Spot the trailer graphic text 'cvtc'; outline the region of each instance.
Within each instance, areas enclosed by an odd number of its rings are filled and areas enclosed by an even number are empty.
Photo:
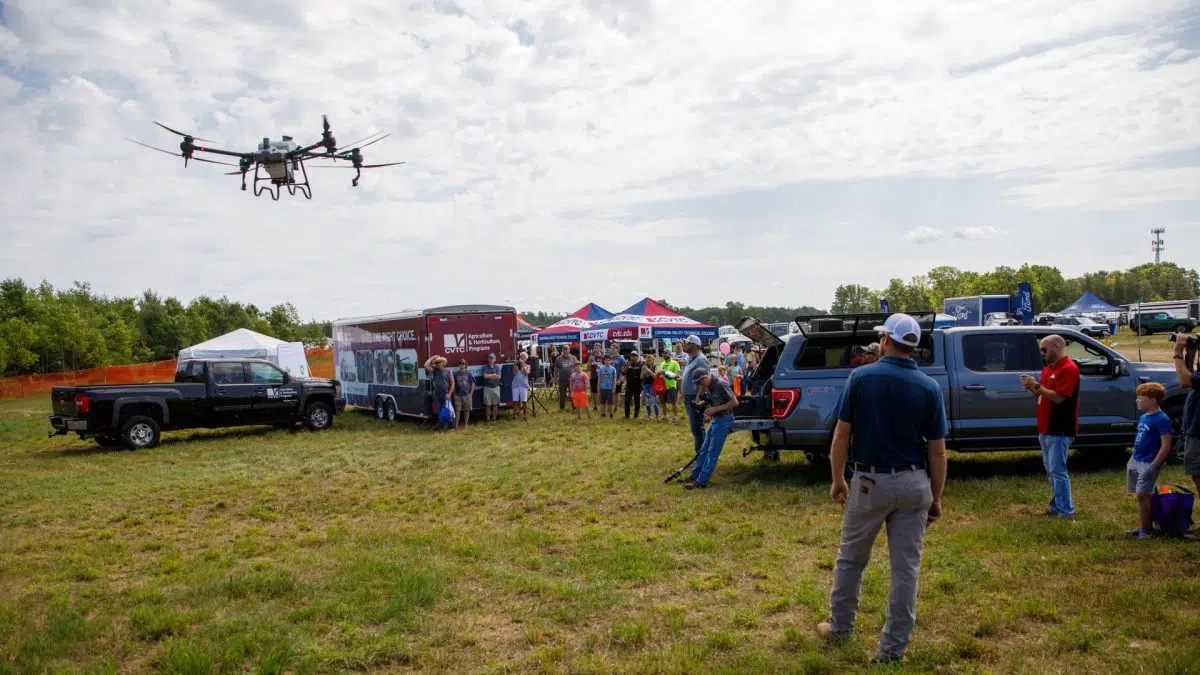
[[[492,333],[448,333],[443,336],[443,349],[447,355],[461,355],[471,353],[502,351],[503,341],[496,335]]]

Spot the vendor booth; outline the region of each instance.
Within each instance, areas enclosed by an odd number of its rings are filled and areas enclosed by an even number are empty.
[[[299,342],[287,342],[243,328],[239,328],[231,332],[181,350],[178,354],[178,360],[217,358],[257,358],[266,360],[278,366],[283,370],[296,377],[306,377],[310,375],[303,344]]]
[[[584,342],[600,341],[654,339],[666,339],[677,340],[693,334],[704,340],[711,340],[718,337],[718,328],[697,321],[680,314],[649,298],[645,298],[617,314],[580,332],[580,337]]]

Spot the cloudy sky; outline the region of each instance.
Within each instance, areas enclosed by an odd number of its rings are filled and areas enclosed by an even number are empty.
[[[1151,226],[1166,226],[1167,259],[1200,267],[1200,8],[1194,0],[1138,0],[971,2],[432,0],[406,2],[241,0],[16,0],[0,4],[0,134],[8,160],[0,188],[0,274],[67,285],[78,278],[107,294],[130,295],[149,287],[184,298],[221,294],[266,306],[290,299],[305,317],[332,318],[459,302],[486,302],[565,312],[593,299],[615,312],[646,294],[693,306],[727,302],[827,307],[838,283],[886,284],[946,263],[973,270],[1032,262],[1057,265],[1070,274],[1149,261]],[[181,140],[152,125],[154,119],[233,149],[250,149],[264,136],[317,140],[324,112],[342,143],[386,130],[393,136],[363,151],[369,162],[408,161],[404,166],[376,170],[351,189],[352,171],[312,171],[314,199],[255,197],[218,166],[182,162],[122,140],[126,136],[172,150]]]

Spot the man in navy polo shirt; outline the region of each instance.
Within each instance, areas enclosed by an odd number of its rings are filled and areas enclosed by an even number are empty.
[[[925,528],[941,515],[940,501],[946,474],[945,438],[947,427],[942,395],[936,381],[919,371],[911,353],[920,344],[921,329],[916,320],[906,314],[894,314],[879,328],[881,360],[856,368],[848,378],[842,393],[831,452],[832,478],[831,499],[844,507],[842,538],[834,569],[830,622],[818,624],[817,632],[826,639],[847,637],[854,628],[863,573],[879,531],[886,523],[891,566],[891,576],[886,620],[874,658],[880,662],[899,661],[908,645],[916,618],[917,588]],[[849,455],[855,473],[849,486],[845,481],[844,470]]]

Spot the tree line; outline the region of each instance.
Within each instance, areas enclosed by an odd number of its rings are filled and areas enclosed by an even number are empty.
[[[1200,297],[1200,277],[1196,270],[1183,268],[1173,263],[1148,263],[1122,271],[1100,271],[1066,279],[1057,267],[1025,264],[1019,268],[1000,266],[989,272],[964,271],[951,266],[939,266],[906,282],[898,278],[891,279],[886,288],[874,289],[856,284],[841,285],[835,290],[831,313],[878,312],[881,298],[887,298],[890,311],[940,311],[946,298],[995,294],[1011,295],[1016,293],[1018,283],[1027,282],[1032,286],[1034,312],[1056,312],[1075,302],[1087,290],[1113,305],[1194,298]]]
[[[0,282],[0,375],[22,375],[173,359],[179,350],[242,327],[284,340],[318,344],[331,333],[328,322],[303,322],[290,302],[264,309],[223,298],[215,299],[203,295],[186,304],[173,297],[163,298],[149,289],[138,297],[108,297],[94,293],[89,284],[78,282],[68,289],[56,289],[46,281],[34,289],[20,279],[12,278]]]

